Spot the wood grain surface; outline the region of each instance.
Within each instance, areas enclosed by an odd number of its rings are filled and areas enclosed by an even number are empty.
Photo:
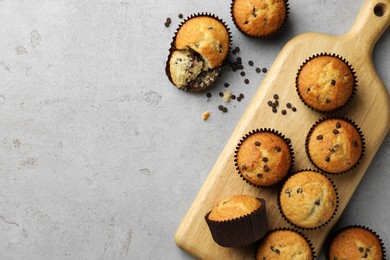
[[[306,107],[300,100],[295,89],[295,80],[297,72],[301,65],[307,58],[320,53],[336,54],[341,56],[349,62],[355,70],[358,81],[356,96],[348,106],[334,114],[347,117],[354,121],[360,128],[364,135],[366,144],[366,152],[358,167],[348,173],[338,176],[326,175],[333,181],[337,188],[339,196],[339,205],[337,213],[330,223],[324,227],[313,231],[301,231],[312,241],[316,252],[320,251],[329,232],[337,221],[347,204],[387,133],[390,126],[390,107],[389,96],[383,83],[377,75],[372,60],[372,51],[377,41],[390,24],[390,0],[365,0],[353,26],[349,32],[339,36],[316,33],[306,33],[298,36],[289,41],[279,54],[239,122],[205,182],[183,220],[175,236],[175,240],[178,246],[197,258],[204,259],[253,259],[255,247],[239,248],[223,248],[216,244],[213,240],[204,218],[207,213],[217,201],[234,194],[247,194],[264,198],[267,202],[267,214],[270,229],[281,227],[292,227],[282,217],[277,205],[278,187],[266,188],[256,188],[243,181],[235,169],[234,160],[234,151],[241,138],[247,133],[254,129],[263,128],[271,128],[279,131],[291,140],[295,155],[294,171],[307,168],[315,168],[308,159],[305,150],[305,138],[312,125],[318,120],[326,115],[318,113]],[[279,108],[278,113],[273,113],[267,104],[268,100],[273,100],[273,94],[279,94],[280,107],[289,102],[298,109],[296,113],[287,110],[287,115],[282,115]]]

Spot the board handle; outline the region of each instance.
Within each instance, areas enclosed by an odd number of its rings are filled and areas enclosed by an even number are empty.
[[[351,44],[356,45],[365,45],[366,49],[371,52],[377,41],[390,25],[390,0],[365,0],[355,21],[351,29],[348,34],[351,36]]]

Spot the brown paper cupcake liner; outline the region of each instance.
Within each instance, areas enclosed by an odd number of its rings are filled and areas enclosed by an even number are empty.
[[[313,244],[307,236],[300,231],[296,229],[292,228],[285,227],[281,227],[269,231],[265,234],[263,238],[258,241],[255,252],[254,259],[256,259],[256,257],[258,249],[259,246],[266,237],[270,234],[274,232],[281,231],[291,231],[296,233],[302,236],[306,241],[309,245],[312,253],[313,259],[316,259],[317,255]]]
[[[233,15],[233,8],[235,0],[232,0],[230,8],[230,14],[233,22],[236,28],[243,34],[251,38],[258,39],[269,39],[277,37],[285,28],[288,20],[290,9],[288,0],[284,0],[284,1],[286,8],[286,14],[284,19],[280,27],[275,31],[267,35],[261,36],[257,36],[251,35],[242,30],[238,24],[236,22]]]
[[[333,53],[331,54],[324,52],[325,53],[321,53],[313,55],[304,61],[302,65],[300,67],[297,73],[295,84],[296,91],[300,99],[307,107],[316,112],[324,114],[327,114],[340,111],[344,108],[352,101],[356,94],[357,88],[357,84],[358,82],[355,70],[354,69],[346,59],[338,55]],[[315,108],[311,106],[304,100],[299,92],[298,87],[298,78],[301,71],[305,64],[311,60],[320,56],[328,56],[337,58],[344,62],[350,69],[352,73],[354,80],[354,84],[352,93],[347,102],[342,106],[333,110],[329,111],[322,111]]]
[[[209,216],[211,211],[206,214],[205,219],[210,230],[212,236],[215,242],[221,246],[226,247],[241,247],[250,245],[254,243],[260,239],[265,235],[268,230],[268,224],[266,212],[266,204],[265,200],[261,198],[256,198],[261,202],[261,206],[253,212],[247,215],[237,218],[231,220],[223,221],[217,221],[209,220]]]
[[[386,260],[386,250],[383,241],[377,233],[370,228],[366,226],[362,225],[349,225],[334,231],[330,234],[325,242],[325,251],[326,259],[328,260],[332,260],[334,259],[330,259],[329,252],[330,254],[330,247],[332,243],[332,242],[339,233],[348,229],[353,228],[359,228],[364,229],[370,232],[376,236],[377,237],[381,247],[382,253],[382,259],[385,260]]]
[[[309,160],[312,164],[314,166],[320,171],[327,174],[332,175],[340,175],[351,171],[356,168],[360,164],[361,160],[364,156],[365,152],[365,139],[363,134],[361,130],[355,122],[348,118],[343,116],[328,116],[318,120],[311,128],[308,133],[305,142],[305,150]],[[343,120],[353,125],[358,132],[360,136],[362,144],[362,151],[360,157],[356,163],[352,167],[347,170],[338,173],[334,173],[328,172],[322,169],[315,164],[312,159],[309,152],[308,146],[310,137],[313,131],[317,125],[324,121],[329,119],[336,119]]]
[[[291,222],[286,216],[283,211],[281,207],[280,196],[282,195],[282,191],[285,183],[286,183],[288,179],[297,174],[301,172],[310,171],[316,172],[322,174],[321,172],[316,170],[310,169],[302,169],[292,174],[284,183],[280,190],[277,201],[279,210],[284,220],[292,226],[301,230],[305,230],[312,231],[319,229],[327,225],[332,221],[336,214],[338,210],[339,204],[339,196],[337,188],[332,180],[325,175],[323,174],[331,183],[335,191],[336,195],[336,206],[334,211],[332,215],[327,221],[316,227],[311,228],[307,228],[299,226]]]
[[[199,13],[192,14],[183,20],[178,26],[178,27],[175,32],[170,45],[169,52],[166,63],[165,67],[165,71],[166,75],[171,83],[174,85],[173,81],[171,77],[170,68],[169,64],[172,54],[176,49],[175,43],[177,35],[182,25],[192,18],[205,16],[213,18],[217,20],[223,24],[227,31],[229,36],[229,48],[226,56],[222,64],[218,67],[219,69],[219,73],[218,78],[220,75],[220,70],[225,63],[226,63],[231,52],[232,40],[232,35],[230,29],[227,24],[227,23],[217,16],[211,13],[203,12]],[[197,91],[192,91],[189,89],[182,89],[191,92],[196,92],[204,90],[205,89],[200,89]]]
[[[244,181],[249,184],[255,187],[260,188],[268,188],[277,186],[279,184],[284,182],[292,171],[295,161],[294,153],[292,145],[290,139],[285,137],[283,134],[276,130],[269,128],[259,128],[261,129],[256,129],[251,131],[244,136],[242,138],[237,145],[235,150],[234,157],[234,161],[237,172]],[[283,139],[287,145],[288,145],[291,157],[291,164],[287,173],[285,177],[284,177],[278,182],[272,185],[265,186],[252,183],[245,178],[242,173],[239,169],[238,161],[237,156],[238,158],[238,151],[242,143],[251,135],[260,132],[269,132],[277,135]]]

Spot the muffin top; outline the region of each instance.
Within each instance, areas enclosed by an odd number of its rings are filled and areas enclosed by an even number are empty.
[[[382,260],[382,250],[380,242],[377,236],[364,228],[356,227],[351,227],[343,230],[339,233],[332,239],[328,254],[329,254],[330,259],[355,259]]]
[[[301,235],[296,232],[289,230],[278,230],[270,233],[265,237],[261,241],[256,254],[256,260],[261,260],[265,259],[269,260],[276,259],[283,259],[288,260],[292,259],[299,260],[308,260],[313,259],[313,256],[311,248],[308,242]]]
[[[185,49],[189,48],[200,54],[207,64],[208,68],[214,68],[220,66],[227,56],[229,51],[230,39],[228,31],[224,24],[215,18],[207,16],[196,16],[186,21],[180,28],[176,36],[175,45],[176,49]]]
[[[236,219],[249,214],[253,212],[260,207],[262,203],[255,197],[248,195],[234,195],[219,202],[214,206],[209,215],[208,219],[214,221],[223,221]]]
[[[307,150],[312,161],[317,167],[326,172],[337,174],[348,170],[354,166],[359,160],[362,154],[363,146],[361,137],[357,129],[350,123],[341,119],[326,119],[315,126],[311,134],[308,138]]]
[[[300,95],[300,96],[307,105],[319,111],[326,112],[335,110],[344,106],[351,97],[353,93],[355,85],[355,78],[349,66],[341,59],[331,56],[319,56],[309,60],[308,62],[304,64],[299,73],[297,80],[297,89]]]
[[[280,206],[283,213],[288,220],[297,226],[305,228],[316,228],[327,222],[332,216],[336,209],[337,197],[335,190],[329,179],[320,173],[308,170],[309,171],[303,171],[293,175],[285,183],[280,194]]]
[[[243,178],[254,185],[263,186],[268,186],[276,184],[286,176],[292,163],[292,157],[290,149],[283,138],[276,134],[271,132],[256,132],[249,135],[239,146],[236,152],[237,166]]]
[[[234,0],[232,6],[232,13],[233,19],[238,28],[245,34],[254,37],[263,37],[268,36],[277,31],[282,25],[286,17],[287,13],[287,9],[286,4],[284,0]]]

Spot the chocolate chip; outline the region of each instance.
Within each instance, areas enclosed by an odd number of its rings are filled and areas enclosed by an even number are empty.
[[[209,99],[212,95],[209,91],[206,95]]]
[[[244,82],[245,84],[249,84],[249,79],[245,79]]]
[[[224,83],[224,87],[227,88],[230,86],[229,83]]]
[[[326,99],[325,101],[327,104],[331,102],[331,99],[327,98]]]
[[[279,97],[276,93],[275,95],[274,93],[273,98],[277,100],[278,98],[279,100]]]
[[[259,174],[258,172],[257,177],[262,178],[262,174],[260,172]]]
[[[278,255],[280,255],[280,251],[277,249],[275,249],[275,253]]]
[[[273,102],[271,101],[269,101],[267,102],[268,106],[272,107]]]
[[[368,257],[368,253],[366,251],[363,257],[363,258],[367,258]]]
[[[220,105],[219,104],[218,109],[222,111],[224,107],[222,106],[224,105]]]
[[[287,111],[286,113],[286,110],[283,110],[281,111],[282,115],[286,115]]]
[[[235,100],[236,98],[236,96],[235,95],[231,95],[231,99]]]
[[[268,158],[267,157],[263,157],[262,160],[264,162],[268,162]]]
[[[241,72],[240,73],[241,76],[245,76],[245,72],[243,71]]]
[[[275,250],[274,246],[270,246],[270,250],[273,251]]]
[[[251,59],[249,62],[248,60],[248,65],[251,66],[255,65],[254,64],[254,63]]]
[[[331,85],[334,86],[336,85],[336,81],[333,79],[332,78]]]
[[[331,132],[333,132],[333,134],[337,135],[339,132],[337,129],[335,129]]]
[[[291,197],[291,190],[290,189],[286,189],[285,192],[285,194],[289,197]]]
[[[337,122],[336,124],[336,128],[341,128],[341,126],[340,122]]]
[[[277,113],[277,109],[276,108],[272,108],[272,112]]]
[[[316,200],[318,201],[315,201],[315,205],[319,206],[320,204],[320,200]]]
[[[331,148],[329,148],[329,151],[332,153],[336,152],[336,149],[338,146],[338,145]]]
[[[322,135],[318,135],[316,139],[318,140],[322,140],[323,138],[323,136]]]
[[[286,106],[287,108],[291,108],[292,107],[291,103],[287,103]]]
[[[171,18],[168,17],[168,19],[167,17],[164,25],[167,27],[169,27],[169,26],[171,23]]]
[[[353,145],[354,147],[358,147],[358,142],[355,140],[353,140]]]
[[[275,148],[277,152],[281,152],[281,148],[279,146],[275,146],[277,147]]]
[[[267,71],[266,67],[265,69],[264,67],[262,70],[263,73],[266,73]]]
[[[298,188],[297,191],[297,193],[302,193],[303,191],[303,189],[302,188]]]
[[[246,170],[247,168],[246,164],[243,164],[242,166],[242,170]]]
[[[260,146],[262,144],[258,141],[256,141],[255,144],[256,146]]]
[[[255,68],[256,73],[260,73],[261,71],[261,69],[257,67],[256,70]]]
[[[328,162],[330,162],[330,157],[326,156],[328,157],[325,157],[325,161]]]
[[[228,110],[225,106],[222,110],[222,112],[226,113]]]
[[[308,88],[306,89],[306,93],[310,92],[311,90],[312,89]]]
[[[265,172],[268,172],[270,169],[266,164],[263,168]]]
[[[363,252],[365,250],[361,247],[360,247],[357,249],[361,252]]]

